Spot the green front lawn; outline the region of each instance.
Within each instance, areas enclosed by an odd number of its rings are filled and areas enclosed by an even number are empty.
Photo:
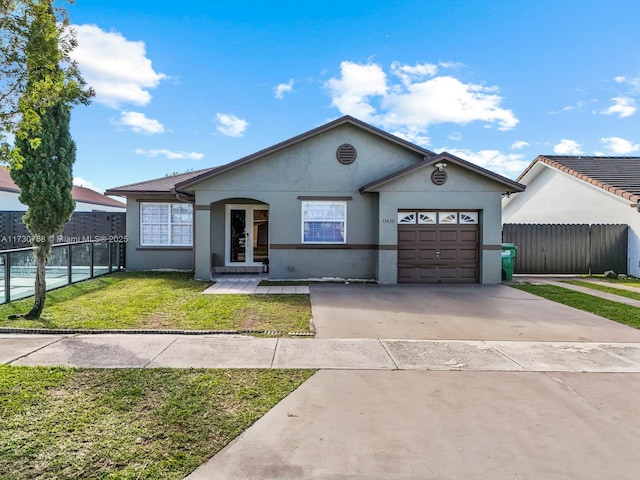
[[[524,283],[510,285],[513,287],[553,301],[586,311],[611,320],[631,326],[635,328],[640,328],[640,308],[612,301],[553,285],[536,285]]]
[[[273,330],[285,332],[308,332],[311,315],[310,299],[308,295],[204,295],[200,293],[211,283],[194,281],[188,273],[118,272],[48,292],[46,305],[41,319],[37,321],[20,319],[9,320],[8,315],[28,312],[33,300],[29,298],[0,306],[0,327],[71,329],[186,329],[191,330],[244,329]]]
[[[218,370],[136,369],[106,370],[0,366],[0,480],[38,479],[94,479],[98,478],[131,479],[182,479],[221,449],[313,374],[311,370]]]

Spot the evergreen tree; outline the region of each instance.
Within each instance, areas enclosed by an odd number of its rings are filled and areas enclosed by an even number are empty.
[[[75,206],[71,193],[72,185],[72,167],[75,160],[75,146],[69,131],[71,103],[87,103],[93,92],[84,88],[84,83],[76,70],[72,76],[60,66],[66,55],[61,48],[61,31],[56,19],[51,0],[33,0],[25,50],[26,84],[18,103],[21,119],[17,124],[10,171],[12,177],[21,190],[20,199],[28,208],[23,220],[31,234],[36,262],[35,294],[34,305],[24,318],[33,319],[39,318],[45,304],[46,294],[45,268],[50,256],[53,235],[59,232],[70,217]]]
[[[22,219],[30,232],[36,260],[35,301],[31,311],[24,316],[29,319],[38,319],[44,307],[46,295],[45,268],[50,256],[53,236],[61,230],[74,211],[75,203],[71,195],[72,185],[72,166],[75,160],[75,145],[69,132],[70,108],[62,102],[48,108],[41,116],[42,131],[40,145],[34,149],[27,140],[17,139],[16,144],[21,150],[24,160],[21,168],[11,171],[12,178],[21,189],[20,201],[28,206],[28,210]]]

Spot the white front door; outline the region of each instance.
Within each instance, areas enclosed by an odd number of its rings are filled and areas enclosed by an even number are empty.
[[[227,204],[226,208],[225,249],[225,266],[260,266],[268,259],[269,231],[268,225],[269,219],[269,211],[267,205],[251,205],[241,204],[237,205]]]

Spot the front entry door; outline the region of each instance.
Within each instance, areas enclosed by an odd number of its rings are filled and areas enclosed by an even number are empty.
[[[225,262],[226,266],[259,266],[268,259],[268,245],[269,231],[268,227],[269,215],[268,207],[264,205],[226,205],[226,221]]]

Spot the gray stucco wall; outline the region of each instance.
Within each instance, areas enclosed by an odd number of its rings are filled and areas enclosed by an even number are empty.
[[[306,278],[322,276],[374,279],[376,275],[377,256],[371,246],[378,243],[378,200],[376,194],[360,194],[358,190],[363,185],[420,161],[422,156],[351,125],[344,125],[335,129],[239,168],[202,182],[193,187],[198,207],[211,209],[196,211],[196,277],[204,279],[210,276],[210,252],[224,255],[224,203],[242,203],[237,199],[250,199],[270,205],[270,244],[277,247],[270,250],[271,274],[272,278]],[[312,249],[294,247],[302,244],[301,231],[302,202],[297,196],[353,197],[347,203],[347,242],[350,247],[366,246],[362,249]],[[359,154],[353,165],[344,165],[338,162],[335,155],[337,147],[345,143],[353,144]],[[294,271],[286,270],[288,266],[294,266]]]
[[[194,222],[194,249],[174,249],[142,248],[139,243],[139,198],[129,198],[127,223],[130,240],[127,246],[128,267],[134,269],[165,268],[195,269],[196,279],[209,279],[211,272],[211,254],[216,253],[216,265],[223,265],[225,252],[225,205],[246,203],[265,204],[269,206],[270,277],[280,279],[335,277],[357,279],[376,279],[381,283],[397,283],[397,209],[467,209],[480,211],[481,225],[480,253],[480,283],[499,283],[501,279],[501,259],[498,247],[501,241],[501,194],[505,188],[502,184],[452,163],[447,167],[448,181],[442,186],[435,186],[430,178],[433,167],[428,166],[383,185],[374,192],[360,194],[359,187],[415,164],[423,159],[421,154],[353,125],[346,124],[191,186],[188,191],[195,195]],[[299,197],[351,197],[347,202],[346,245],[302,245],[302,201]],[[343,165],[336,160],[336,149],[343,143],[354,145],[359,155],[352,165]],[[175,201],[175,198],[157,199],[153,200]]]
[[[168,269],[185,270],[193,270],[194,265],[193,248],[183,247],[152,247],[140,245],[140,202],[177,202],[175,196],[162,197],[154,196],[142,196],[140,197],[129,197],[127,203],[127,212],[126,219],[128,239],[126,247],[126,269],[133,270]]]

